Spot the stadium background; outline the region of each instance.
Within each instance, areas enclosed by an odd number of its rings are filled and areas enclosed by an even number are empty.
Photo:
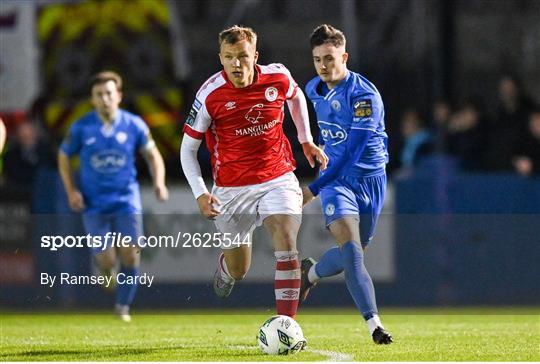
[[[56,148],[70,123],[89,109],[85,84],[89,75],[105,67],[117,70],[125,77],[125,108],[140,114],[150,126],[167,161],[171,200],[163,206],[153,202],[150,187],[143,188],[146,234],[207,231],[212,228],[200,217],[180,170],[178,154],[183,119],[199,85],[220,68],[217,56],[217,32],[234,23],[255,27],[259,35],[260,63],[284,62],[301,86],[314,76],[308,41],[309,32],[319,23],[332,23],[346,32],[350,57],[349,68],[365,75],[377,85],[385,101],[387,127],[390,137],[390,192],[373,249],[368,254],[367,263],[374,276],[379,302],[384,306],[469,305],[538,305],[540,301],[540,243],[540,177],[522,177],[509,165],[467,164],[482,155],[484,162],[508,145],[493,132],[502,113],[497,89],[504,74],[519,78],[530,100],[540,103],[540,3],[536,1],[287,1],[138,1],[95,2],[9,1],[0,2],[0,111],[8,129],[8,146],[4,152],[0,192],[0,303],[4,308],[109,307],[113,299],[96,287],[40,286],[39,272],[89,273],[93,268],[86,249],[69,249],[51,253],[38,246],[41,234],[82,234],[79,216],[69,213],[54,162]],[[227,302],[216,300],[210,286],[217,251],[213,249],[150,249],[144,252],[142,270],[156,274],[156,283],[150,288],[141,287],[134,306],[150,308],[273,306],[273,261],[266,233],[258,232],[252,271]],[[402,117],[414,108],[436,134],[432,111],[439,101],[447,101],[454,113],[459,111],[464,102],[474,100],[485,120],[486,143],[477,141],[473,154],[459,153],[436,145],[421,162],[407,167],[399,160],[403,146]],[[304,219],[299,245],[303,255],[319,256],[331,240],[322,227],[322,219],[314,204]],[[352,305],[344,284],[338,280],[321,285],[309,300],[311,306]],[[287,119],[287,130],[296,153],[299,177],[307,181],[313,177],[296,143],[293,124]],[[13,166],[10,153],[29,138],[37,158]],[[147,170],[139,168],[141,178],[148,183]],[[201,151],[201,161],[207,160],[207,153]],[[519,128],[508,121],[507,128]]]

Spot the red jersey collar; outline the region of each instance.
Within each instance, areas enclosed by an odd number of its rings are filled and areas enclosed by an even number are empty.
[[[261,69],[259,65],[255,63],[254,68],[254,73],[253,80],[252,84],[251,84],[241,89],[246,89],[257,83],[259,79],[259,74],[261,73]],[[226,81],[227,85],[228,85],[233,88],[236,88],[232,82],[231,82],[223,68],[223,70],[221,72],[222,75]]]

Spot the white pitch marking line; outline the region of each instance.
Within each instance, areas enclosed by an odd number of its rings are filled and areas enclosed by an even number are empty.
[[[231,349],[244,350],[251,350],[258,349],[258,346],[252,345],[254,346],[240,345],[230,345],[227,347]]]
[[[343,353],[325,350],[311,350],[307,347],[307,351],[309,351],[323,355],[327,356],[328,361],[335,362],[339,362],[343,361],[348,362],[353,361],[353,357],[351,355]]]
[[[351,355],[343,353],[325,350],[318,350],[307,348],[306,350],[310,352],[316,353],[322,355],[327,356],[327,361],[332,362],[349,362],[353,361],[353,357]],[[238,345],[234,346],[227,346],[231,349],[245,350],[249,350],[258,349],[258,346],[253,346]]]

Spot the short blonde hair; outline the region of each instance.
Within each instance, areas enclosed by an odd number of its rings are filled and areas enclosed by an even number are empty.
[[[234,44],[242,40],[246,40],[255,47],[257,40],[257,35],[253,29],[249,27],[244,27],[235,25],[231,27],[220,32],[218,38],[220,47],[223,42],[230,44]]]

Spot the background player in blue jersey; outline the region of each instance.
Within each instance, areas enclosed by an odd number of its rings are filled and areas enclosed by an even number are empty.
[[[320,194],[327,226],[338,244],[323,255],[318,263],[310,258],[302,260],[301,302],[305,299],[310,289],[319,279],[345,272],[346,283],[353,300],[367,322],[373,340],[378,344],[388,344],[392,342],[392,336],[384,329],[378,314],[372,280],[364,265],[364,250],[371,241],[383,203],[386,189],[387,138],[384,122],[384,109],[381,97],[374,85],[362,76],[347,69],[348,54],[344,51],[346,40],[343,33],[329,25],[321,25],[315,29],[310,38],[314,64],[318,75],[307,84],[306,93],[314,105],[320,130],[320,142],[329,158],[329,165],[312,184],[303,188],[304,206]]]
[[[161,156],[144,121],[139,117],[119,108],[122,97],[122,79],[117,73],[106,71],[94,76],[91,81],[91,102],[95,109],[74,123],[61,146],[58,157],[59,169],[71,208],[76,211],[82,211],[84,225],[88,235],[105,237],[107,233],[120,233],[124,236],[131,236],[134,243],[142,233],[142,211],[139,187],[136,177],[137,173],[135,165],[137,150],[143,154],[150,170],[157,199],[163,201],[168,200],[168,191],[165,182],[165,167]],[[139,248],[135,245],[127,247],[111,248],[104,250],[100,247],[93,249],[95,259],[103,274],[113,276],[118,256],[121,262],[120,272],[126,275],[125,282],[136,281],[132,283],[118,284],[115,311],[123,321],[130,321],[129,307],[133,300],[137,289],[137,281],[128,277],[137,277],[140,260]],[[69,159],[77,153],[80,157],[80,191],[74,181]]]

